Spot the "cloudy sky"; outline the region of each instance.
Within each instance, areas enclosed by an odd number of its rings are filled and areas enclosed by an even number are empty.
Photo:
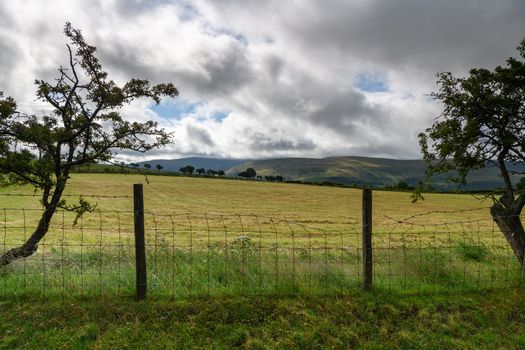
[[[87,41],[97,47],[102,64],[116,82],[122,83],[133,77],[149,79],[153,82],[173,82],[180,90],[180,97],[157,106],[148,101],[139,101],[123,110],[129,119],[153,119],[175,133],[174,142],[165,149],[151,153],[145,158],[177,158],[187,156],[205,156],[235,158],[261,158],[291,156],[320,157],[344,155],[356,155],[407,159],[420,157],[417,136],[439,115],[440,106],[427,95],[436,89],[435,72],[450,71],[462,76],[472,67],[492,68],[511,56],[517,56],[516,46],[525,35],[525,1],[519,0],[257,0],[1,0],[0,8],[0,91],[15,98],[23,110],[36,113],[47,110],[34,97],[34,79],[54,79],[58,65],[67,65],[66,39],[63,34],[64,23],[68,21],[82,30]],[[123,154],[121,160],[136,160],[135,155]]]

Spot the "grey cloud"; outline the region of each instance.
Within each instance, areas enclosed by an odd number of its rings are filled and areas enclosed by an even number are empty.
[[[181,86],[183,91],[187,90],[197,92],[203,98],[214,98],[231,94],[253,81],[255,77],[251,64],[247,58],[244,45],[237,43],[233,43],[222,52],[210,52],[202,51],[194,53],[194,60],[200,63],[201,71],[189,71],[172,64],[167,64],[163,66],[153,66],[144,60],[143,53],[139,53],[140,48],[130,49],[128,43],[122,43],[117,40],[109,40],[104,43],[105,50],[101,53],[102,61],[114,71],[118,71],[129,77],[135,76],[146,77],[154,82],[172,81]]]
[[[20,59],[23,53],[19,48],[17,43],[13,40],[11,40],[4,35],[0,35],[0,77],[7,82],[11,80],[12,68],[16,62]]]
[[[207,130],[193,126],[189,125],[186,128],[186,130],[190,140],[194,140],[198,143],[204,144],[207,146],[214,146],[214,143],[210,135]]]
[[[282,73],[285,68],[285,61],[281,58],[275,55],[270,55],[264,58],[264,67],[269,79],[273,82],[277,82]]]
[[[57,63],[67,63],[66,39],[55,26],[58,19],[76,17],[89,42],[97,47],[103,65],[113,79],[146,78],[154,83],[170,81],[176,84],[185,100],[198,100],[212,107],[231,111],[231,124],[223,122],[218,133],[200,124],[197,115],[191,125],[171,123],[175,132],[189,136],[169,151],[228,155],[228,152],[254,157],[286,153],[311,156],[337,154],[406,156],[418,153],[416,134],[437,115],[431,101],[424,101],[420,96],[435,89],[434,74],[442,69],[461,73],[472,67],[490,67],[503,63],[508,56],[517,56],[515,48],[525,33],[525,2],[521,0],[441,0],[359,0],[303,1],[285,2],[278,0],[113,0],[67,1],[68,6],[57,7],[52,19],[27,9],[41,2],[34,1],[0,1],[0,76],[1,89],[10,88],[19,93],[27,90],[27,77],[51,80],[56,76]],[[384,100],[357,90],[351,85],[354,75],[377,71],[387,77],[391,90],[384,93]],[[181,53],[176,41],[168,33],[174,33],[174,23],[187,35],[194,35],[184,47],[194,51]],[[218,138],[234,134],[247,125],[263,125],[264,133],[224,140]],[[134,39],[133,33],[149,34],[148,20],[152,23],[153,42],[144,43]],[[414,110],[407,108],[400,95],[414,94]],[[191,62],[178,66],[172,62],[181,62],[181,57],[190,57]],[[325,133],[333,134],[337,140],[322,140]],[[413,113],[421,113],[416,125]],[[107,11],[107,16],[99,13],[101,6]],[[24,14],[23,20],[16,17],[19,12]]]
[[[218,95],[225,94],[229,94],[239,89],[254,78],[251,66],[244,53],[241,45],[230,46],[229,50],[222,52],[219,58],[214,58],[207,52],[201,52],[197,55],[198,59],[203,61],[202,67],[205,75],[194,76],[193,83],[197,89]]]
[[[311,151],[316,149],[316,146],[314,142],[310,140],[292,140],[280,138],[274,139],[270,137],[260,133],[255,133],[253,136],[253,140],[249,147],[254,151]]]
[[[359,146],[348,149],[340,153],[340,155],[357,154],[365,156],[379,157],[392,158],[415,159],[420,158],[419,154],[419,150],[412,147],[404,143],[399,144],[395,144],[391,142],[387,142],[380,140],[371,140],[371,142],[365,142]]]
[[[298,38],[311,51],[316,51],[320,54],[337,51],[341,56],[358,55],[361,59],[381,63],[393,69],[397,66],[417,66],[434,70],[444,70],[448,67],[461,68],[465,65],[482,66],[497,64],[515,47],[525,32],[525,3],[519,0],[495,1],[489,0],[469,1],[445,0],[441,1],[419,0],[383,0],[372,2],[367,2],[367,6],[356,6],[354,2],[340,0],[330,2],[330,6],[317,6],[310,16],[298,22],[292,19],[287,20],[286,27],[294,38]]]
[[[135,15],[143,13],[145,11],[150,11],[161,5],[173,3],[173,1],[167,0],[117,0],[115,3],[115,8],[117,12],[127,15]]]
[[[263,92],[259,98],[264,100],[265,104],[271,106],[283,116],[297,124],[308,124],[328,128],[335,132],[349,136],[358,131],[357,125],[365,123],[373,125],[379,128],[388,127],[389,119],[387,114],[380,106],[372,105],[366,100],[364,94],[352,87],[336,88],[314,78],[306,71],[296,71],[292,82],[288,84],[276,83],[271,86],[267,84],[268,90]],[[290,72],[291,67],[287,67],[280,59],[270,59],[269,68],[271,74],[278,75],[286,71]],[[271,82],[275,81],[276,77],[272,77]]]
[[[379,106],[372,106],[366,102],[364,95],[356,91],[348,90],[343,93],[335,94],[324,101],[322,107],[317,111],[309,116],[312,122],[317,125],[322,125],[340,133],[344,133],[350,136],[357,131],[356,124],[366,121],[366,123],[381,128],[386,127],[388,123],[388,119]]]

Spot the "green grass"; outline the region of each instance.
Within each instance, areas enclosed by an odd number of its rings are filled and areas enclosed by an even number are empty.
[[[288,293],[321,294],[356,288],[359,283],[362,269],[359,219],[361,192],[355,189],[318,187],[287,184],[179,177],[149,176],[150,183],[145,185],[146,219],[146,240],[149,252],[150,284],[157,295],[249,294]],[[518,285],[520,271],[504,238],[494,227],[486,209],[479,210],[480,202],[468,195],[431,194],[426,201],[412,204],[406,193],[380,191],[374,193],[374,266],[376,285],[396,291],[416,291],[469,290]],[[56,214],[50,231],[41,243],[37,254],[4,270],[0,276],[0,294],[97,294],[109,290],[115,294],[132,293],[134,275],[132,199],[128,197],[133,183],[145,180],[143,176],[106,174],[75,174],[68,189],[69,194],[103,195],[92,199],[98,202],[98,212],[86,215],[74,226],[74,214],[61,212]],[[0,234],[0,251],[22,244],[37,222],[39,212],[37,197],[0,196],[8,210],[3,210],[3,230]],[[31,194],[30,188],[4,188],[3,193]],[[413,217],[409,223],[399,224],[389,218]],[[429,215],[417,216],[427,211],[435,211]]]
[[[246,241],[233,241],[226,248],[211,246],[207,249],[185,249],[162,245],[147,248],[148,288],[150,297],[162,299],[170,298],[181,299],[198,296],[225,295],[318,295],[330,296],[359,289],[362,282],[362,261],[357,251],[332,249],[322,250],[293,249],[275,246],[266,250]],[[135,269],[134,250],[129,246],[122,245],[113,247],[94,247],[70,250],[66,247],[56,248],[24,260],[17,261],[5,268],[0,274],[0,297],[9,298],[26,296],[59,297],[66,295],[72,297],[97,296],[101,295],[132,296],[135,288]],[[375,255],[374,272],[375,286],[380,289],[406,294],[454,292],[460,293],[480,290],[514,288],[523,285],[519,266],[506,256],[487,249],[482,260],[473,259],[461,244],[451,251],[403,249],[389,250],[387,256]]]
[[[324,348],[422,348],[525,348],[523,283],[520,270],[502,235],[495,230],[485,206],[470,195],[429,194],[424,202],[412,204],[407,193],[374,191],[374,292],[361,293],[360,191],[355,189],[196,178],[151,176],[145,190],[149,300],[140,304],[132,301],[135,285],[132,198],[94,198],[100,211],[87,215],[74,227],[72,214],[58,213],[53,220],[52,228],[34,256],[14,263],[0,272],[0,348],[276,348],[283,349]],[[0,196],[0,207],[11,208],[1,211],[0,251],[20,244],[38,221],[39,206],[37,197]],[[144,182],[144,177],[136,175],[74,174],[67,193],[112,196],[130,196],[133,183]],[[32,194],[31,188],[5,188],[0,193]],[[391,220],[415,216],[402,225]]]
[[[245,296],[194,298],[181,301],[149,301],[137,303],[123,298],[99,297],[79,300],[53,299],[45,301],[29,299],[0,301],[0,349],[33,348],[118,349],[122,348],[161,349],[169,348],[186,349],[229,349],[233,348],[254,349],[319,349],[323,348],[344,349],[356,348],[373,349],[525,349],[525,295],[522,289],[507,291],[458,295],[437,295],[410,297],[377,291],[373,293],[355,292],[328,298],[315,296],[273,296],[261,297]]]

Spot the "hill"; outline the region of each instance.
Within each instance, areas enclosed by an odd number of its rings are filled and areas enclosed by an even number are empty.
[[[252,167],[256,170],[258,175],[281,175],[290,180],[313,182],[321,182],[328,181],[348,185],[363,185],[376,187],[391,186],[402,180],[406,181],[409,185],[414,185],[425,178],[425,164],[423,160],[403,160],[349,156],[344,157],[332,157],[320,159],[306,158],[285,158],[248,161],[228,170],[227,174],[234,175],[248,167]],[[475,190],[495,189],[501,187],[501,180],[498,175],[498,168],[489,167],[471,173],[468,178],[469,184],[464,189]],[[446,175],[434,177],[434,186],[441,190],[452,190],[455,186],[446,182]],[[509,165],[510,169],[517,171],[524,171],[525,167],[521,166]],[[513,180],[517,181],[519,177],[515,176]]]
[[[156,164],[162,165],[164,170],[176,172],[182,167],[189,165],[198,168],[225,170],[227,175],[233,176],[250,167],[254,168],[258,175],[283,175],[287,180],[319,183],[328,182],[349,185],[380,187],[392,186],[403,180],[410,185],[415,185],[425,178],[425,164],[423,160],[404,160],[351,156],[315,158],[283,158],[256,160],[195,157],[176,159],[156,159],[138,163],[141,168],[146,163],[152,164],[153,170]],[[487,190],[502,187],[497,168],[488,167],[473,172],[468,176],[469,184],[462,189],[469,190]],[[448,183],[445,174],[434,178],[433,183],[437,190],[455,190],[455,185]],[[508,164],[510,170],[525,172],[525,167]],[[520,177],[515,175],[513,179],[516,183]]]

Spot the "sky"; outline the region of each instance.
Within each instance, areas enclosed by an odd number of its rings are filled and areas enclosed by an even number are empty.
[[[180,92],[179,98],[165,100],[158,106],[147,100],[139,100],[121,110],[128,120],[155,120],[164,128],[174,133],[173,144],[146,154],[120,153],[120,161],[197,156],[228,158],[244,158],[363,156],[409,159],[421,158],[417,135],[430,126],[443,108],[428,95],[437,90],[436,72],[447,71],[464,77],[472,67],[493,68],[504,63],[509,56],[518,56],[516,48],[525,35],[525,0],[266,0],[1,0],[0,5],[0,91],[16,99],[21,110],[31,113],[47,113],[50,108],[35,100],[34,79],[53,80],[57,75],[57,68],[68,63],[64,25],[67,20],[81,30],[88,43],[97,47],[99,57],[110,78],[121,84],[132,78],[149,79],[152,83],[173,82]]]

